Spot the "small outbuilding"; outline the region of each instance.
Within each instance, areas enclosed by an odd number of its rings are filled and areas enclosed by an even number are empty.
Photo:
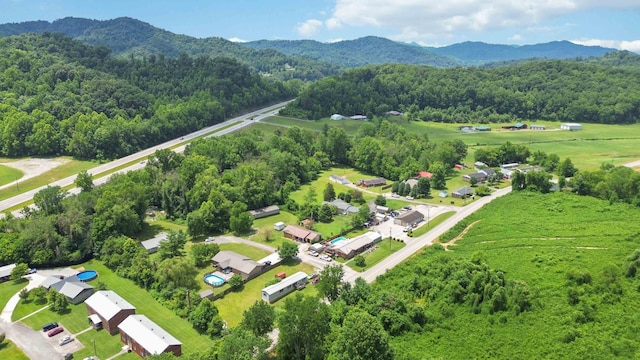
[[[3,282],[8,281],[13,270],[16,266],[15,262],[14,264],[11,264],[0,267],[0,282]]]
[[[140,242],[141,246],[147,250],[148,254],[151,254],[157,252],[161,242],[165,241],[168,237],[168,234],[165,232],[159,232],[154,238]]]
[[[546,130],[546,126],[545,125],[533,124],[530,127],[531,130]]]
[[[440,192],[439,190],[438,196],[441,198],[447,198],[448,196],[448,192],[445,190],[441,190]]]
[[[330,119],[336,121],[343,120],[346,118],[342,115],[338,114],[335,114],[331,115]]]
[[[329,180],[339,184],[347,185],[350,184],[350,181],[345,177],[333,174],[335,175],[329,175]]]
[[[286,226],[284,222],[278,222],[274,224],[274,230],[281,231],[286,227],[284,226]]]
[[[578,123],[562,123],[560,127],[561,129],[565,130],[574,131],[578,130],[582,130],[582,125]]]

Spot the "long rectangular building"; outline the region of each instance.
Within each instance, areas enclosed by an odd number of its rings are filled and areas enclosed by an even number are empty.
[[[121,341],[142,358],[167,352],[171,352],[176,356],[181,356],[181,349],[182,343],[144,315],[130,315],[117,326],[120,331]]]
[[[281,298],[290,293],[299,287],[307,282],[307,274],[303,272],[298,272],[290,276],[275,284],[262,289],[262,299],[267,302],[271,303]]]

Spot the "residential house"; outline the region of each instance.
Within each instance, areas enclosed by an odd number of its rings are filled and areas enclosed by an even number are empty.
[[[392,111],[387,111],[385,114],[385,115],[390,116],[399,116],[403,115],[403,113],[395,110],[390,110]]]
[[[562,123],[560,127],[561,129],[565,130],[574,131],[578,130],[582,130],[582,125],[578,123]]]
[[[115,334],[118,330],[117,326],[128,316],[135,314],[136,308],[119,295],[113,291],[107,290],[102,290],[96,292],[85,300],[90,324],[95,328],[102,328],[111,334]]]
[[[285,278],[279,282],[264,288],[261,290],[263,300],[269,303],[272,303],[277,300],[283,297],[306,284],[308,279],[308,275],[303,272],[298,272],[294,274]]]
[[[473,195],[473,190],[469,187],[463,187],[461,188],[456,190],[451,193],[452,197],[459,198],[463,198],[468,197]]]
[[[139,356],[143,358],[153,355],[158,355],[162,353],[172,353],[176,356],[181,356],[182,352],[182,343],[158,325],[149,319],[144,315],[130,315],[118,325],[121,340],[128,348]]]
[[[375,178],[373,179],[364,180],[362,179],[358,180],[357,186],[361,186],[367,188],[369,187],[382,186],[386,185],[386,179],[382,178]]]
[[[343,120],[346,118],[342,115],[338,114],[335,114],[331,115],[330,119],[336,121]]]
[[[416,185],[417,185],[418,181],[417,179],[408,179],[403,181],[403,183],[406,185],[404,186],[409,185],[412,190]]]
[[[241,275],[244,280],[249,280],[261,274],[262,272],[263,266],[255,261],[243,255],[230,251],[220,251],[211,259],[214,267],[226,274],[232,273]]]
[[[416,224],[424,220],[424,215],[420,212],[416,210],[413,210],[402,213],[394,218],[394,224],[398,225],[407,226]]]
[[[331,206],[335,206],[337,209],[339,214],[346,215],[350,215],[358,213],[359,211],[358,207],[356,207],[340,199],[336,199],[330,202],[323,202],[323,204],[327,204]]]
[[[257,219],[266,217],[279,214],[280,212],[280,208],[276,205],[272,205],[265,207],[261,208],[249,211],[249,212],[254,219]]]
[[[488,168],[485,168],[478,170],[478,173],[481,173],[485,175],[486,177],[487,178],[492,175],[495,175],[496,173],[493,169],[486,167]]]
[[[482,182],[488,179],[486,174],[482,172],[478,172],[478,173],[467,174],[462,176],[462,180],[467,182],[471,182],[472,180],[470,179],[475,178],[477,182],[478,183]]]
[[[475,129],[474,130],[481,132],[491,131],[491,127],[487,126],[477,126],[473,128]]]
[[[94,287],[85,283],[80,280],[75,276],[63,277],[63,278],[52,276],[47,277],[40,285],[48,290],[53,288],[56,291],[66,296],[70,304],[78,304],[84,301],[94,293]]]
[[[346,259],[349,259],[363,252],[382,240],[382,234],[372,231],[359,236],[339,242],[335,245],[330,245],[326,251],[334,255],[336,255]]]
[[[284,228],[283,233],[283,237],[302,242],[313,243],[321,241],[321,235],[318,233],[308,229],[299,227],[293,225],[289,225]]]
[[[501,171],[505,169],[513,169],[518,167],[519,165],[519,163],[508,163],[506,164],[501,164],[500,167]]]
[[[545,125],[533,124],[530,127],[531,130],[546,130],[546,126]]]
[[[420,171],[416,177],[414,178],[417,179],[422,178],[426,178],[431,179],[433,176],[434,175],[430,172],[424,171]]]
[[[366,116],[362,115],[354,115],[350,117],[350,119],[355,120],[366,121],[368,120]]]
[[[10,264],[0,267],[0,283],[8,281],[13,270],[16,266],[15,262],[14,264]]]
[[[329,180],[339,184],[347,185],[351,183],[350,182],[347,178],[337,175],[334,174],[329,176]]]
[[[141,246],[147,250],[148,254],[151,254],[157,252],[161,242],[165,241],[168,237],[168,234],[165,232],[159,232],[154,238],[140,242]]]
[[[514,130],[520,130],[527,129],[527,124],[521,123],[517,123],[513,125],[508,125],[502,126],[503,129]]]

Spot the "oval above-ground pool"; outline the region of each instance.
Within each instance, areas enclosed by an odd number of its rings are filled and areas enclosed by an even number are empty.
[[[213,274],[208,274],[204,276],[204,281],[208,284],[212,286],[217,287],[221,286],[225,283],[225,279],[217,275]]]
[[[75,276],[81,281],[84,282],[94,280],[98,275],[97,271],[93,270],[87,270],[79,273]]]

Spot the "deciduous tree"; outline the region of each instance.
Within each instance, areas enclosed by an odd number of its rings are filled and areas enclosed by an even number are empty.
[[[256,337],[262,336],[273,330],[275,318],[275,312],[274,308],[262,300],[258,300],[248,309],[244,311],[243,315],[242,326],[253,332]]]

